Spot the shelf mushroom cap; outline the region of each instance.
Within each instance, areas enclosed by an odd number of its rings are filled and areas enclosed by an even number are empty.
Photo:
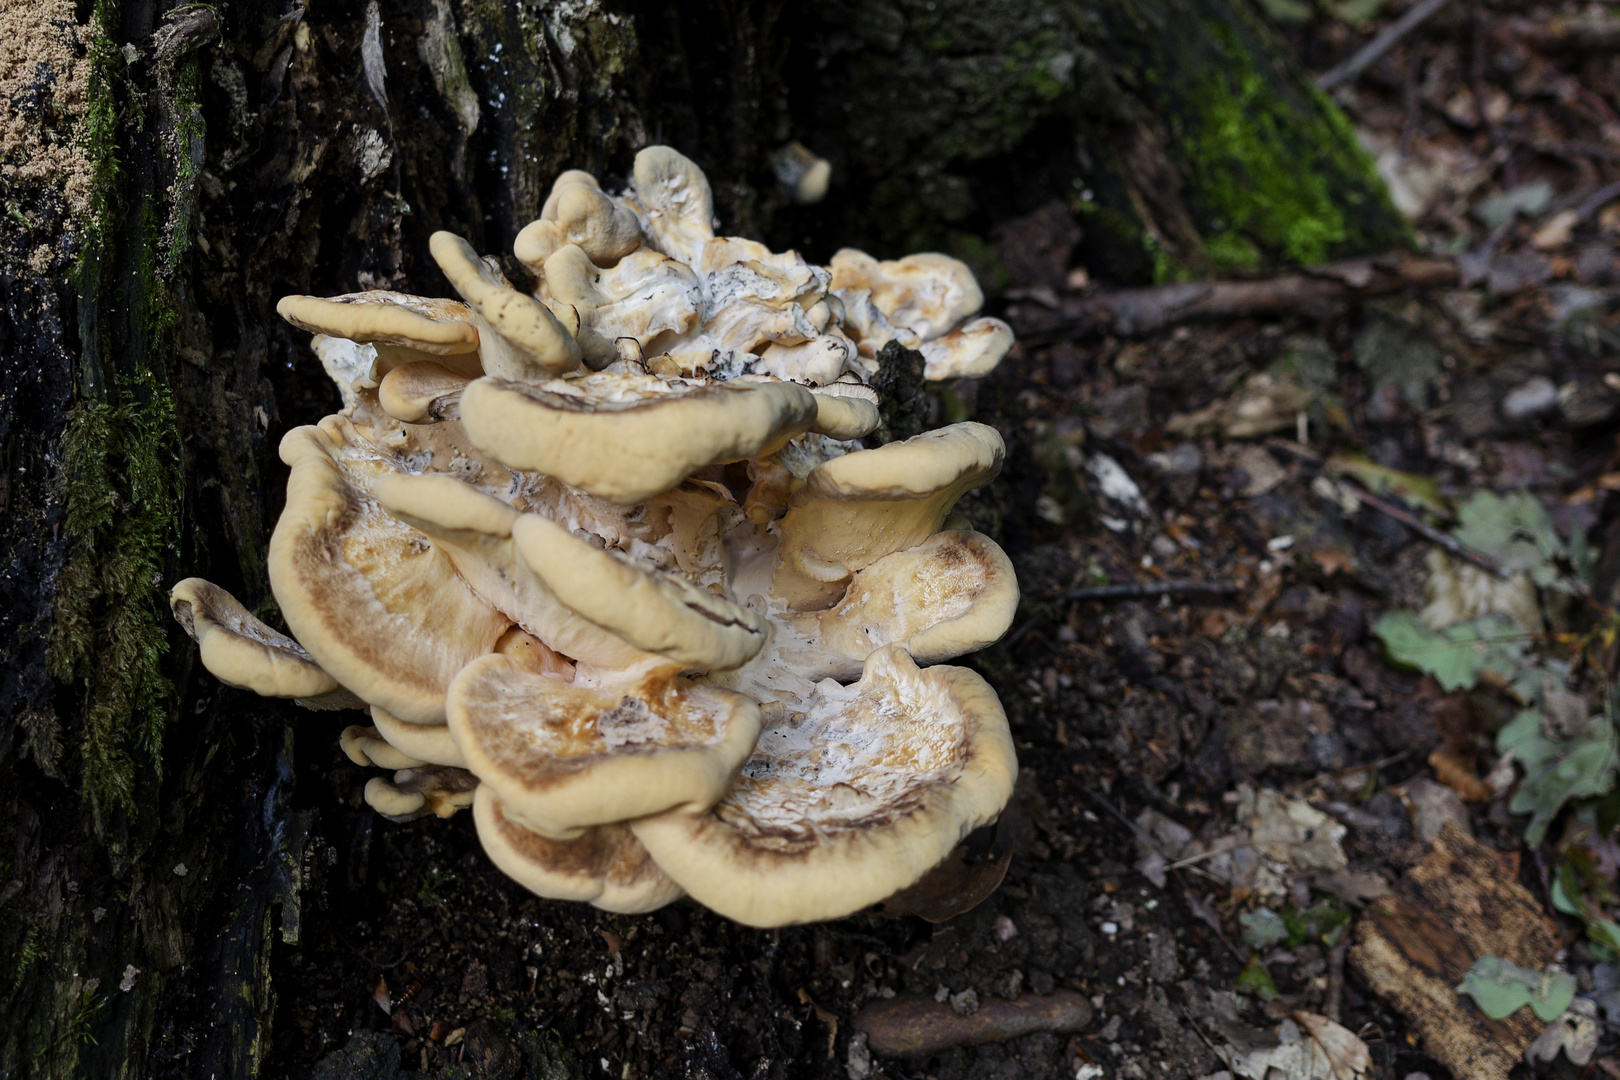
[[[432,361],[419,361],[393,368],[384,375],[377,387],[378,401],[384,411],[401,422],[413,424],[432,423],[455,417],[461,393],[470,381],[469,377]]]
[[[827,662],[813,677],[854,678],[873,650],[900,641],[916,662],[929,663],[950,659],[991,645],[1006,633],[1017,611],[1019,592],[1013,567],[1004,552],[987,536],[968,530],[938,532],[916,547],[888,554],[855,573],[842,601],[830,610],[789,617],[813,639]]]
[[[605,825],[588,829],[572,841],[543,837],[512,820],[488,785],[480,785],[473,799],[473,817],[482,846],[496,867],[527,889],[545,898],[588,902],[606,911],[629,914],[652,911],[680,898],[684,892],[666,876],[624,825]]]
[[[416,296],[384,290],[371,290],[326,298],[304,295],[287,295],[278,300],[277,313],[288,323],[307,332],[377,346],[384,371],[395,364],[437,357],[450,367],[473,377],[481,373],[478,364],[480,337],[469,306],[453,300]]]
[[[400,823],[431,814],[441,818],[453,816],[459,810],[472,805],[478,782],[476,777],[462,769],[429,765],[398,770],[391,778],[374,777],[366,783],[363,794],[367,805],[389,820]]]
[[[393,770],[409,769],[428,764],[425,760],[408,754],[387,740],[377,728],[351,725],[340,734],[339,743],[346,757],[357,766],[372,766]]]
[[[887,646],[868,657],[861,681],[848,687],[822,683],[807,715],[767,731],[728,794],[705,813],[671,812],[631,822],[630,827],[664,871],[700,903],[740,923],[765,927],[843,917],[906,888],[947,857],[968,833],[996,818],[1010,797],[1018,766],[1005,715],[993,690],[975,673],[959,667],[918,668],[900,645]]]
[[[401,720],[417,723],[443,723],[445,687],[467,661],[489,652],[511,621],[477,596],[457,573],[449,557],[419,532],[386,513],[360,485],[359,463],[340,466],[335,457],[352,455],[378,474],[394,468],[380,451],[358,444],[351,424],[331,417],[320,425],[294,429],[282,440],[282,457],[290,466],[286,505],[270,540],[268,566],[272,588],[292,633],[318,664],[367,703],[380,706]]]
[[[904,441],[835,457],[816,466],[792,497],[782,522],[779,561],[772,582],[772,593],[795,612],[829,607],[843,595],[851,575],[890,553],[915,547],[939,530],[957,501],[967,491],[989,482],[999,470],[1006,450],[998,432],[984,424],[966,422],[918,435]]]
[[[178,582],[170,591],[170,605],[177,620],[197,644],[204,667],[223,683],[268,697],[316,700],[343,692],[338,681],[320,667],[300,644],[259,621],[227,591],[201,578],[193,577]]]
[[[665,254],[678,259],[690,266],[697,265],[705,243],[713,238],[714,207],[712,189],[702,170],[688,158],[668,146],[649,146],[638,152],[633,165],[634,197],[646,219],[646,230],[656,247]]]
[[[990,373],[1006,355],[1014,343],[1014,333],[1009,325],[1000,320],[988,316],[970,320],[944,336],[920,345],[919,350],[925,360],[925,378],[931,381],[962,377],[981,377]]]
[[[766,640],[767,627],[763,618],[676,575],[648,569],[621,555],[605,551],[579,539],[558,524],[535,513],[518,517],[512,528],[513,541],[527,566],[572,610],[644,650],[693,667],[715,670],[736,669],[757,654]]]
[[[445,724],[426,725],[403,722],[380,708],[373,706],[370,711],[373,726],[381,738],[405,756],[429,764],[466,769],[466,761]]]
[[[479,333],[479,349],[484,372],[504,378],[544,379],[578,369],[582,356],[579,343],[548,308],[534,297],[518,292],[502,277],[497,275],[464,239],[441,230],[430,237],[430,252],[448,280],[466,302]]]
[[[601,550],[545,516],[519,513],[500,500],[477,491],[451,477],[393,475],[378,480],[375,494],[383,507],[438,541],[473,589],[552,649],[597,667],[624,667],[656,655],[695,668],[726,671],[749,661],[765,643],[766,627],[763,618],[679,576],[642,564],[625,555]]]
[[[817,400],[805,387],[771,380],[736,380],[706,384],[603,372],[572,379],[532,384],[485,378],[469,384],[461,397],[460,418],[475,447],[509,467],[543,472],[599,497],[621,504],[638,503],[671,490],[702,467],[766,455],[811,426],[818,414]]]
[[[719,799],[754,746],[761,725],[759,704],[741,695],[681,679],[678,665],[658,660],[595,685],[563,682],[509,656],[493,654],[469,663],[452,684],[448,708],[451,732],[473,772],[500,798],[507,815],[531,830],[554,838],[574,838],[584,829],[678,808],[704,809]]]
[[[939,253],[916,253],[894,261],[880,261],[860,250],[845,248],[835,253],[829,265],[832,275],[831,290],[839,295],[869,292],[872,303],[893,326],[908,328],[924,343],[943,336],[960,322],[980,311],[985,298],[970,269],[961,261]]]

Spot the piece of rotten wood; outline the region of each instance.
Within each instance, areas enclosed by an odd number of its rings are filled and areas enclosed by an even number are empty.
[[[1062,990],[1046,995],[1025,995],[1014,1001],[986,998],[973,1013],[961,1014],[951,1004],[916,995],[903,995],[869,1004],[858,1012],[851,1023],[856,1031],[867,1035],[869,1049],[875,1054],[896,1057],[912,1057],[938,1053],[951,1047],[995,1042],[1040,1032],[1072,1033],[1082,1031],[1092,1023],[1092,1009],[1085,996],[1073,991]]]
[[[1582,14],[1564,15],[1541,18],[1517,17],[1498,20],[1493,28],[1493,37],[1501,44],[1521,43],[1536,48],[1555,51],[1562,50],[1585,51],[1620,48],[1620,20],[1608,14],[1590,12]]]
[[[1032,345],[1103,333],[1140,337],[1186,321],[1286,313],[1328,314],[1347,301],[1407,290],[1451,286],[1461,281],[1457,264],[1453,259],[1396,254],[1340,261],[1266,277],[1126,289],[1064,300],[1058,312],[1022,308],[1012,315],[1023,343]]]
[[[1541,969],[1554,959],[1559,940],[1535,898],[1517,880],[1516,857],[1482,846],[1449,822],[1423,857],[1399,882],[1394,896],[1371,905],[1368,915],[1358,922],[1348,961],[1369,987],[1410,1021],[1424,1048],[1455,1075],[1486,1080],[1506,1080],[1526,1048],[1543,1027],[1527,1009],[1500,1020],[1491,1020],[1455,989],[1478,957],[1492,954],[1524,967]]]

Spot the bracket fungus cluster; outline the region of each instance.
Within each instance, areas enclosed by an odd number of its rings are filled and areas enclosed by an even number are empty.
[[[609,194],[586,172],[565,172],[514,251],[539,282],[527,293],[455,235],[436,233],[430,248],[460,300],[375,292],[282,299],[278,312],[303,331],[344,398],[341,412],[288,433],[280,447],[291,477],[269,552],[270,584],[292,637],[271,630],[220,588],[193,577],[174,586],[170,601],[209,670],[224,683],[319,708],[367,708],[371,723],[346,729],[341,746],[354,762],[385,770],[366,785],[366,801],[394,820],[470,807],[485,851],[503,871],[534,892],[623,912],[647,911],[684,895],[742,923],[766,926],[843,916],[912,886],[1005,808],[1017,768],[1005,717],[992,689],[969,669],[932,665],[992,643],[1008,629],[1018,598],[1012,567],[998,545],[951,516],[958,497],[995,477],[1004,449],[995,430],[969,421],[869,449],[880,411],[870,380],[889,341],[922,351],[930,378],[988,373],[1012,342],[1005,323],[975,316],[983,296],[963,264],[932,253],[886,263],[846,249],[826,269],[746,239],[715,236],[710,185],[692,162],[666,147],[643,149],[624,193]]]

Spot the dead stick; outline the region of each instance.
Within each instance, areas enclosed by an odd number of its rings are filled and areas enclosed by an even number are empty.
[[[1417,257],[1402,254],[1342,261],[1268,277],[1123,289],[1065,302],[1058,312],[1013,316],[1022,341],[1035,345],[1102,333],[1143,337],[1175,324],[1202,319],[1231,318],[1286,313],[1329,313],[1346,301],[1404,291],[1457,285],[1461,277],[1456,260],[1439,257]]]
[[[1443,7],[1447,0],[1422,0],[1377,35],[1348,59],[1318,78],[1315,83],[1320,90],[1329,91],[1343,83],[1354,79],[1402,38]]]
[[[1340,1023],[1343,997],[1345,960],[1351,943],[1351,935],[1347,926],[1342,928],[1340,936],[1331,947],[1328,960],[1328,980],[1322,1014],[1335,1023]]]
[[[1450,553],[1502,578],[1508,577],[1507,571],[1496,561],[1432,527],[1405,509],[1384,500],[1350,483],[1342,483],[1341,487],[1352,494],[1360,502],[1402,523]]]
[[[1184,580],[1141,583],[1125,583],[1074,589],[1061,594],[1057,599],[1068,601],[1098,601],[1122,599],[1133,599],[1192,594],[1231,595],[1240,591],[1236,584]]]

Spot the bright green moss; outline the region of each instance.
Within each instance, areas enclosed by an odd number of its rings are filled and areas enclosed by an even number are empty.
[[[1211,37],[1224,52],[1224,65],[1204,65],[1180,96],[1191,111],[1182,124],[1181,154],[1200,210],[1207,249],[1217,273],[1251,270],[1268,261],[1303,264],[1320,263],[1347,249],[1364,250],[1399,245],[1407,238],[1385,224],[1397,220],[1370,159],[1360,147],[1347,120],[1326,96],[1313,92],[1301,105],[1289,102],[1255,69],[1249,52],[1226,26],[1211,24]],[[1364,221],[1388,235],[1366,235]]]

